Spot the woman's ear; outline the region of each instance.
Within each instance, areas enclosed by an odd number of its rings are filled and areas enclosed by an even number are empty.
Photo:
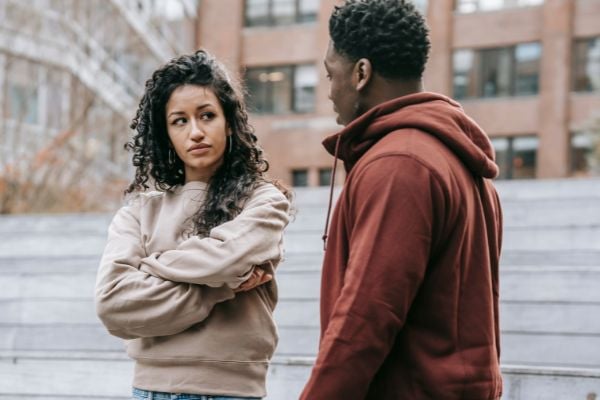
[[[371,79],[373,72],[372,65],[370,61],[365,58],[361,58],[356,62],[354,67],[353,76],[355,80],[355,87],[357,91],[361,91],[367,86]]]

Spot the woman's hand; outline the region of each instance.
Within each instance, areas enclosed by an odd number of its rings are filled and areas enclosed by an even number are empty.
[[[244,292],[249,291],[259,286],[272,280],[274,275],[268,273],[263,269],[259,267],[255,267],[250,277],[237,288],[233,292]]]

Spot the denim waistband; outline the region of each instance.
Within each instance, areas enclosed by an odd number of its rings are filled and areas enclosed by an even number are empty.
[[[202,395],[196,394],[174,393],[161,392],[142,390],[144,389],[133,388],[133,398],[136,399],[161,400],[260,400],[260,398],[252,397],[238,397],[215,395]]]

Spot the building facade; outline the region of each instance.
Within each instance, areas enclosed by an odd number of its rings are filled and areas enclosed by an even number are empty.
[[[0,0],[0,213],[21,212],[103,209],[108,201],[118,200],[131,174],[129,156],[122,147],[132,134],[129,125],[143,91],[144,83],[156,67],[179,53],[192,51],[196,46],[195,39],[197,8],[196,0]]]
[[[425,76],[426,90],[442,93],[458,99],[466,110],[488,133],[496,149],[502,179],[537,178],[559,178],[594,174],[600,131],[598,114],[600,106],[600,0],[430,0],[416,4],[426,15],[431,32],[432,50]],[[204,0],[199,9],[198,43],[221,58],[245,84],[252,113],[251,119],[272,166],[271,175],[296,186],[328,185],[332,159],[320,146],[321,139],[341,129],[336,126],[331,104],[327,97],[328,86],[322,62],[328,43],[328,18],[337,0]]]

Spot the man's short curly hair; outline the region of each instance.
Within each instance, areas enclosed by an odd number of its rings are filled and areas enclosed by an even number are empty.
[[[409,0],[346,0],[342,6],[336,6],[329,20],[329,29],[331,40],[336,51],[354,61],[363,58],[368,59],[377,73],[386,78],[408,80],[421,78],[427,61],[430,45],[427,26],[422,15]]]

